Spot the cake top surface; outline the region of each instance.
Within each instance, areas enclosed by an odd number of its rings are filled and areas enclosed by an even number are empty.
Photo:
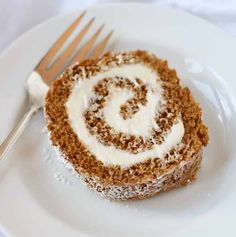
[[[149,159],[153,159],[157,158],[164,159],[165,155],[175,146],[181,142],[184,132],[184,127],[182,122],[180,113],[177,111],[169,112],[164,118],[159,115],[166,110],[167,102],[159,75],[150,67],[140,62],[137,63],[116,65],[109,67],[101,65],[99,72],[93,76],[88,77],[77,74],[74,76],[75,82],[70,95],[65,105],[70,120],[70,124],[76,134],[80,140],[97,159],[108,165],[119,165],[123,167],[129,166]],[[177,118],[172,120],[167,118],[174,116]],[[166,123],[162,126],[161,121],[164,119]]]
[[[46,102],[46,117],[53,145],[56,145],[66,158],[80,170],[90,173],[96,170],[98,166],[103,167],[98,173],[107,172],[123,175],[127,170],[137,169],[136,175],[145,171],[144,167],[148,164],[154,164],[158,167],[170,166],[181,161],[191,145],[191,152],[199,152],[202,146],[207,143],[207,132],[201,121],[201,110],[192,98],[188,89],[182,89],[175,71],[168,68],[166,61],[161,60],[143,51],[134,51],[126,53],[109,53],[97,60],[89,60],[68,69],[53,85],[48,94]],[[188,124],[194,120],[196,131],[190,131]],[[196,110],[185,113],[185,109],[190,105]],[[162,171],[161,167],[157,173]]]

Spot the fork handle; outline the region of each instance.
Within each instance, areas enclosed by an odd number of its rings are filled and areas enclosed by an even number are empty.
[[[22,118],[11,131],[5,139],[0,146],[0,161],[4,159],[5,158],[7,154],[16,142],[26,127],[32,117],[32,116],[37,110],[37,108],[35,107],[31,107],[24,115]]]

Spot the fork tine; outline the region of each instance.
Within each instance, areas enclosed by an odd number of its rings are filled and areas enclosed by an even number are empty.
[[[66,67],[66,62],[77,46],[81,41],[84,37],[87,32],[90,28],[92,24],[95,19],[96,18],[92,18],[83,28],[77,35],[75,38],[64,51],[56,60],[50,68],[49,67],[50,73],[51,75],[55,75],[56,76],[65,65]]]
[[[111,31],[98,45],[95,49],[91,55],[91,58],[94,59],[99,57],[102,53],[108,42],[110,38],[113,33],[113,31]]]
[[[75,62],[84,60],[90,49],[91,49],[99,35],[100,35],[101,32],[104,27],[104,25],[102,25],[95,33],[86,43],[76,55],[75,55],[70,64],[74,64]]]
[[[77,18],[72,23],[67,29],[59,38],[53,45],[42,59],[39,63],[37,67],[35,68],[45,67],[47,66],[52,58],[58,51],[64,43],[74,30],[80,22],[86,13],[86,11],[83,11],[81,15]]]

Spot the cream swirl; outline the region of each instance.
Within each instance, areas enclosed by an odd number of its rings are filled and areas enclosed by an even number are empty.
[[[165,111],[167,102],[163,95],[162,83],[158,76],[159,75],[143,64],[129,64],[109,68],[88,78],[80,78],[76,80],[66,104],[67,111],[70,121],[71,126],[80,140],[97,159],[108,165],[119,165],[123,167],[129,166],[149,159],[153,159],[157,158],[164,159],[165,155],[181,142],[184,132],[184,127],[180,116],[170,112]]]

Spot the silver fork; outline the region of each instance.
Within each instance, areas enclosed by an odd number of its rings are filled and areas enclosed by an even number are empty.
[[[26,113],[25,113],[23,117],[12,130],[0,146],[0,160],[4,158],[9,150],[10,150],[24,130],[32,117],[32,115],[44,106],[44,96],[45,91],[47,87],[51,85],[52,81],[60,74],[61,74],[65,67],[77,62],[84,60],[94,45],[104,26],[103,24],[91,37],[83,46],[75,56],[70,60],[69,59],[72,54],[76,49],[78,44],[79,44],[86,34],[91,26],[95,18],[92,18],[82,29],[76,36],[66,49],[61,53],[52,65],[50,65],[53,58],[68,38],[74,31],[84,16],[86,12],[83,12],[67,29],[59,38],[53,45],[42,59],[35,68],[28,78],[28,82],[36,80],[42,82],[42,86],[44,89],[37,95],[34,93],[37,86],[33,88],[28,86],[27,90],[29,95],[30,102],[30,106]],[[112,34],[112,30],[96,47],[91,54],[90,58],[96,58],[100,56],[108,42],[108,41]],[[41,101],[36,97],[39,97],[43,98]]]

